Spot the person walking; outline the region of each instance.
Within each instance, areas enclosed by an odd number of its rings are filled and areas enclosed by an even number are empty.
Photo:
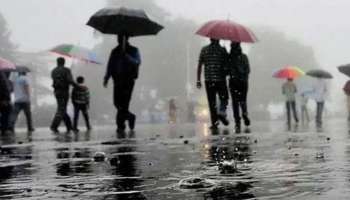
[[[296,109],[296,100],[295,95],[297,92],[297,88],[295,84],[294,83],[292,78],[288,78],[286,82],[283,84],[282,89],[282,94],[285,96],[286,100],[287,121],[288,128],[292,127],[291,126],[291,112],[292,110],[295,122],[296,123],[298,123],[299,122]]]
[[[171,98],[169,101],[169,123],[171,124],[176,123],[177,119],[177,107],[175,101],[175,99]]]
[[[310,119],[308,109],[308,104],[307,106],[309,98],[308,97],[308,93],[309,92],[305,91],[301,93],[300,106],[301,104],[301,120],[302,124],[306,124],[310,122]]]
[[[316,103],[316,123],[317,127],[322,127],[322,122],[323,124],[322,117],[325,103],[325,99],[327,92],[327,88],[325,80],[321,78],[317,78],[316,82],[313,87],[313,93]]]
[[[198,65],[197,70],[197,88],[201,90],[202,84],[201,79],[202,67],[204,64],[205,89],[206,88],[207,95],[210,113],[211,123],[211,129],[218,129],[219,119],[225,126],[229,125],[229,122],[226,117],[226,110],[228,103],[228,92],[226,79],[225,72],[225,66],[227,63],[227,53],[226,49],[219,44],[219,40],[215,39],[210,39],[210,44],[202,48],[200,53]],[[216,101],[218,96],[219,100],[220,100],[219,105]]]
[[[5,133],[10,130],[9,122],[9,118],[11,113],[11,97],[10,99],[11,92],[8,79],[7,78],[4,72],[0,71],[0,133]]]
[[[249,80],[250,68],[249,61],[247,55],[243,53],[240,44],[241,43],[233,42],[231,44],[231,49],[229,55],[228,69],[229,81],[229,85],[232,101],[233,113],[235,121],[235,129],[236,133],[241,133],[241,114],[248,131],[250,124],[250,120],[248,116],[247,100],[248,88],[249,88],[248,84]]]
[[[58,128],[62,120],[64,121],[68,134],[72,129],[72,125],[70,117],[67,113],[67,107],[69,99],[69,96],[70,86],[78,86],[74,81],[72,74],[70,69],[65,67],[65,60],[62,56],[57,59],[57,67],[56,67],[52,70],[51,75],[53,82],[54,93],[57,103],[57,110],[51,125],[50,128],[54,133],[59,133]]]
[[[345,85],[344,84],[343,90],[347,98],[347,107],[348,115],[347,119],[350,123],[350,80],[348,80]]]
[[[118,36],[118,46],[112,50],[107,67],[103,85],[107,88],[109,79],[112,77],[114,84],[114,104],[117,110],[116,121],[117,127],[117,132],[123,132],[126,127],[125,123],[127,120],[130,130],[134,130],[135,127],[136,115],[129,111],[129,107],[132,96],[133,89],[135,84],[135,80],[138,78],[139,68],[141,61],[139,50],[128,42],[128,36],[122,34]]]
[[[31,107],[30,94],[30,84],[27,76],[27,72],[22,71],[24,72],[18,72],[18,76],[16,76],[13,82],[14,94],[14,107],[11,118],[11,127],[14,131],[15,130],[15,126],[17,119],[19,113],[23,110],[24,113],[26,118],[27,124],[27,128],[28,132],[33,132],[34,130],[32,119]]]
[[[73,132],[79,132],[78,125],[79,116],[80,112],[82,113],[85,121],[87,131],[91,130],[91,127],[89,119],[88,111],[90,103],[90,96],[89,89],[84,83],[84,77],[80,76],[78,76],[76,81],[78,85],[78,86],[73,88],[71,96],[74,109]]]

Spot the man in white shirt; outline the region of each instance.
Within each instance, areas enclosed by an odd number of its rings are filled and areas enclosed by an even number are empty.
[[[19,113],[23,110],[27,120],[27,126],[28,132],[33,132],[34,130],[32,122],[31,110],[30,93],[30,86],[28,78],[26,75],[26,72],[19,72],[18,76],[17,76],[13,82],[14,92],[14,98],[15,98],[13,111],[11,121],[13,130]]]
[[[319,78],[313,88],[313,95],[315,100],[317,104],[316,115],[316,122],[317,126],[322,126],[322,115],[324,107],[325,99],[327,91],[327,88],[326,83],[323,79]]]

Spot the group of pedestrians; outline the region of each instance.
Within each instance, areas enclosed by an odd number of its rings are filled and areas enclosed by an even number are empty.
[[[315,120],[317,127],[321,127],[323,122],[322,117],[327,91],[327,87],[326,83],[323,79],[319,78],[310,90],[301,91],[300,96],[301,96],[300,103],[302,123],[304,124],[309,122],[310,120],[309,114],[307,106],[309,97],[311,97],[315,100],[316,104],[316,116]],[[285,97],[286,103],[287,125],[290,129],[291,125],[292,114],[296,125],[299,121],[296,103],[296,96],[298,92],[297,87],[292,78],[289,78],[282,86],[282,93]]]
[[[211,129],[217,129],[220,121],[226,126],[229,125],[226,112],[229,101],[229,91],[230,91],[232,102],[233,115],[235,120],[235,132],[240,133],[241,131],[241,120],[243,117],[244,124],[248,130],[250,124],[250,120],[248,116],[247,102],[248,84],[250,69],[248,58],[242,51],[240,43],[236,42],[231,42],[231,48],[229,54],[225,48],[221,46],[219,40],[211,38],[210,40],[210,44],[202,48],[200,53],[197,71],[197,87],[199,90],[202,86],[201,76],[202,72],[202,68],[204,65],[204,76],[205,80],[204,83],[207,94],[208,101],[211,121]],[[229,79],[227,84],[227,78]]]

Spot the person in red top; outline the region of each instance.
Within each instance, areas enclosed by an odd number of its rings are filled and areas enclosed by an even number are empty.
[[[348,115],[348,121],[350,121],[350,80],[348,80],[345,85],[344,84],[343,90],[347,97],[347,101]]]

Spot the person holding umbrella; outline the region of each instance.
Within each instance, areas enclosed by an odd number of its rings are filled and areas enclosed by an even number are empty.
[[[223,124],[227,126],[229,123],[226,117],[226,110],[228,103],[228,93],[225,72],[225,66],[227,63],[227,52],[225,48],[220,46],[219,40],[212,38],[210,44],[202,48],[200,53],[197,71],[197,88],[201,90],[202,84],[201,79],[202,67],[204,64],[205,89],[206,88],[211,120],[212,125],[210,129],[217,129],[218,124],[218,120],[221,120]],[[218,113],[218,105],[216,101],[218,95],[220,102],[220,107]]]
[[[0,133],[5,133],[5,132],[10,130],[9,121],[9,119],[11,111],[11,99],[10,97],[11,93],[6,75],[5,74],[5,73],[0,70]]]
[[[249,77],[250,69],[249,61],[247,55],[243,53],[239,42],[231,42],[231,50],[229,54],[229,63],[228,67],[229,81],[229,86],[232,99],[232,103],[235,122],[235,129],[236,133],[241,133],[241,118],[240,111],[242,112],[242,116],[244,123],[248,130],[250,124],[250,120],[248,117],[247,101],[248,85],[248,81]]]
[[[134,130],[136,118],[137,116],[129,111],[129,107],[135,82],[138,77],[139,67],[141,63],[141,59],[139,51],[136,47],[130,45],[128,41],[128,36],[124,34],[120,34],[118,37],[118,46],[111,52],[105,76],[103,85],[107,88],[109,79],[112,77],[114,82],[114,104],[117,110],[116,123],[118,128],[117,131],[120,132],[124,131],[126,127],[124,122],[128,121],[128,123],[130,130]]]
[[[74,82],[72,74],[70,69],[66,67],[65,66],[65,60],[63,57],[59,57],[58,59],[57,57],[57,67],[56,67],[52,70],[51,75],[53,81],[53,85],[52,86],[54,90],[54,94],[56,98],[57,104],[57,110],[51,125],[50,128],[53,133],[58,133],[58,127],[63,119],[64,122],[68,133],[73,129],[70,117],[67,113],[67,106],[69,99],[69,94],[71,84],[75,87],[79,87],[79,85]]]
[[[238,23],[228,20],[212,20],[204,24],[196,33],[197,34],[202,36],[211,38],[228,40],[232,42],[231,47],[229,69],[226,68],[227,63],[223,64],[225,65],[223,71],[225,78],[222,79],[225,85],[221,87],[226,89],[226,80],[227,70],[229,71],[230,79],[230,92],[231,90],[233,108],[236,125],[236,132],[240,132],[240,120],[239,107],[241,108],[245,125],[247,126],[251,125],[248,116],[246,98],[247,98],[248,84],[248,77],[250,70],[249,63],[247,58],[242,52],[240,46],[240,42],[253,43],[257,42],[258,40],[254,33],[248,28]],[[219,95],[221,96],[226,98],[225,95]],[[228,101],[223,99],[222,101],[224,102]],[[223,118],[224,123],[226,118]],[[226,60],[228,63],[228,57]],[[219,89],[223,91],[225,89]],[[209,98],[209,92],[208,94],[208,100]],[[225,104],[221,105],[224,106]]]
[[[347,119],[350,123],[350,80],[348,80],[345,85],[344,84],[343,90],[347,98],[347,103],[348,117]]]
[[[143,10],[138,10],[121,7],[119,8],[104,8],[95,13],[89,20],[87,24],[88,25],[105,34],[114,34],[118,35],[118,46],[111,52],[103,84],[106,88],[108,84],[108,80],[112,77],[114,84],[114,104],[117,110],[116,122],[117,124],[117,132],[122,132],[126,129],[125,122],[128,121],[129,129],[134,130],[135,124],[136,116],[128,110],[135,82],[138,76],[139,67],[141,63],[141,59],[139,51],[136,47],[131,46],[128,41],[129,37],[143,36],[148,35],[154,35],[164,28],[163,27],[150,19]]]
[[[293,112],[293,116],[296,123],[298,123],[299,122],[296,108],[296,98],[295,96],[297,92],[297,88],[293,81],[296,78],[301,76],[305,74],[300,68],[293,66],[287,66],[277,71],[273,74],[273,77],[283,79],[287,79],[287,80],[282,86],[282,94],[285,96],[286,102],[287,125],[289,130],[291,127],[291,112]]]
[[[13,82],[14,94],[14,107],[11,118],[11,128],[14,130],[17,119],[19,113],[23,110],[24,113],[27,121],[27,128],[28,132],[33,132],[34,130],[32,119],[31,108],[30,93],[30,84],[26,73],[30,71],[28,68],[24,67],[17,67],[18,76],[16,76]]]
[[[330,79],[334,77],[328,72],[324,70],[320,69],[315,69],[313,70],[309,70],[306,74],[309,76],[316,78],[316,82],[314,83],[312,91],[313,91],[313,96],[316,102],[316,126],[319,128],[323,127],[322,126],[322,116],[324,108],[325,103],[325,99],[328,91],[325,79]]]

